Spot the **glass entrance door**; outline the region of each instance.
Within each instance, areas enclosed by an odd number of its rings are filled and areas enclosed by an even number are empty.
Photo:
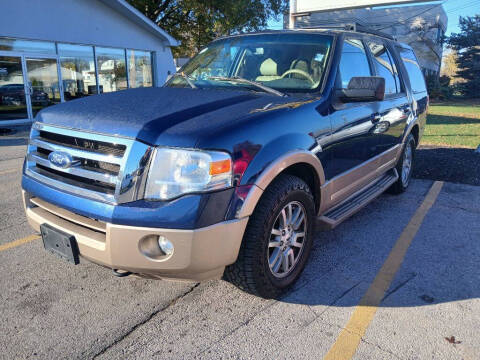
[[[2,121],[9,120],[27,119],[28,117],[27,104],[25,95],[24,76],[22,65],[22,58],[19,56],[0,56],[0,126]]]
[[[25,57],[26,68],[27,90],[27,95],[30,101],[33,119],[38,112],[45,107],[60,103],[61,97],[59,87],[57,61],[56,59],[46,58]]]

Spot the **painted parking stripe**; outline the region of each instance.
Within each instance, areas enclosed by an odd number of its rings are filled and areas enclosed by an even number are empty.
[[[444,182],[436,181],[432,186],[424,200],[411,219],[396,242],[393,248],[385,262],[367,291],[355,309],[346,326],[340,333],[336,341],[324,358],[324,360],[348,360],[353,357],[363,336],[374,317],[379,305],[401,265],[408,249],[429,210],[435,202],[442,188]]]
[[[21,239],[20,239],[0,245],[0,252],[19,246],[40,238],[40,236],[36,234],[34,234]]]

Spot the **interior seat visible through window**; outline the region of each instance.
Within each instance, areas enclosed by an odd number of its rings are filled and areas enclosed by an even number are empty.
[[[260,66],[260,73],[261,75],[256,78],[256,81],[269,81],[276,80],[281,78],[282,77],[278,75],[277,68],[277,63],[270,58],[265,59]]]

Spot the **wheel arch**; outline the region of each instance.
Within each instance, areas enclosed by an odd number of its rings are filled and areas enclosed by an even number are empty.
[[[412,127],[410,131],[410,134],[412,134],[415,140],[415,147],[418,147],[419,143],[419,139],[420,133],[419,135],[420,128],[418,124],[419,123],[415,123]]]
[[[248,216],[252,214],[264,191],[270,184],[275,179],[282,174],[289,174],[299,177],[307,183],[311,189],[314,198],[316,211],[319,211],[321,199],[320,186],[325,183],[325,177],[323,167],[319,159],[311,152],[303,150],[295,150],[283,155],[266,167],[258,177],[249,192],[242,206],[237,214],[237,218]]]

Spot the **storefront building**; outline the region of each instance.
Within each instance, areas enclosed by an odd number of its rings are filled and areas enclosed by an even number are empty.
[[[129,88],[161,86],[170,72],[175,72],[175,65],[169,47],[177,45],[176,41],[133,8],[122,0],[44,0],[40,1],[18,0],[6,0],[0,7],[0,126],[24,123],[29,123],[42,108],[58,103],[96,94],[122,90]]]

